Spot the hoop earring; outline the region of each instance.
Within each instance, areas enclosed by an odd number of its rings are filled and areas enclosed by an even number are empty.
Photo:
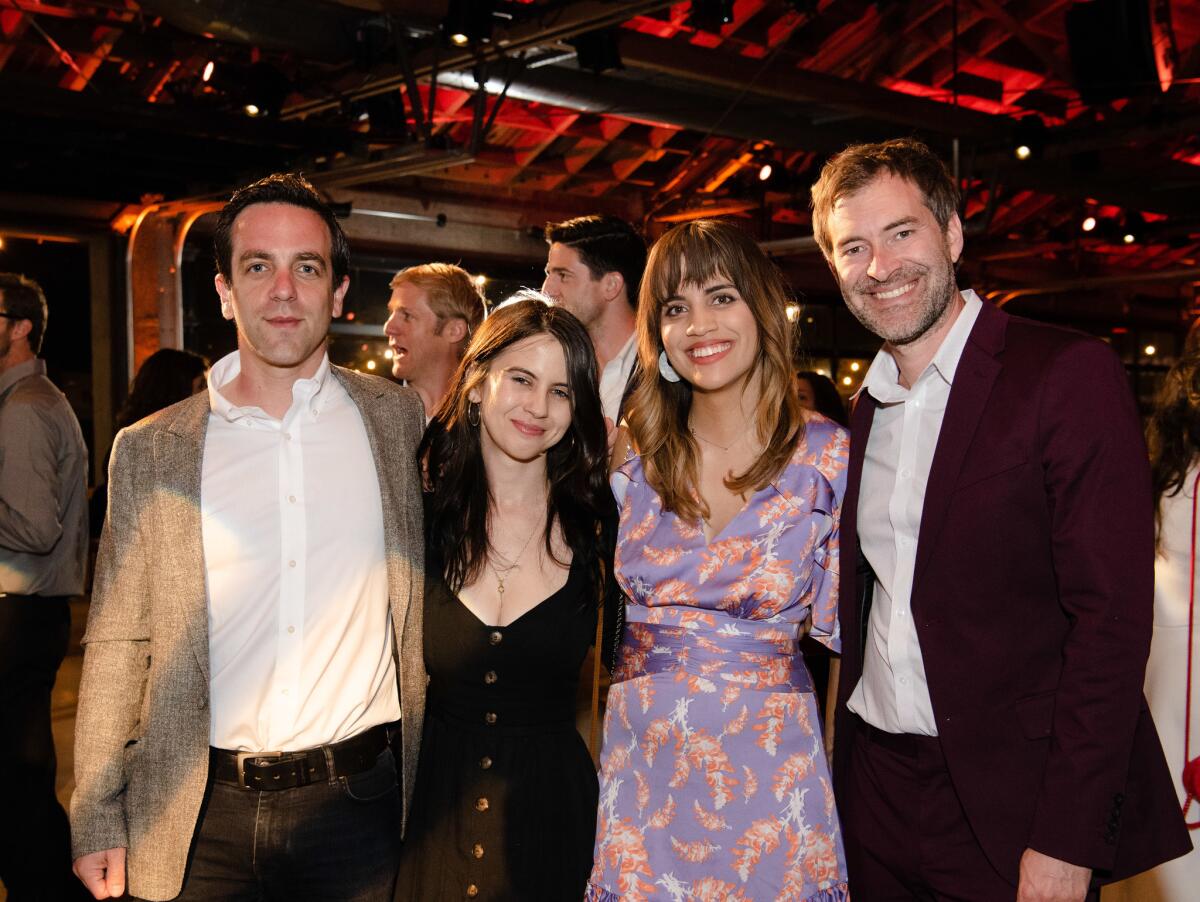
[[[672,367],[666,354],[665,350],[660,352],[658,360],[658,369],[661,376],[666,380],[670,382],[677,383],[681,381],[681,377]]]
[[[477,427],[481,424],[479,404],[474,402],[470,402],[468,407],[466,417],[469,424],[474,427]]]

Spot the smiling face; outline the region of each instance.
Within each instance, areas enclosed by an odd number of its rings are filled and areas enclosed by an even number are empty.
[[[833,251],[830,262],[849,310],[865,327],[895,347],[914,343],[944,321],[953,310],[951,303],[957,293],[954,265],[962,251],[962,230],[958,215],[952,215],[944,231],[926,204],[919,188],[910,181],[885,172],[857,192],[838,199],[827,222]]]
[[[759,348],[758,325],[750,308],[730,279],[718,273],[701,284],[688,284],[686,280],[663,302],[660,323],[660,336],[669,361],[677,373],[697,391],[716,391],[732,385],[741,385],[753,371]]]
[[[485,455],[499,452],[516,461],[527,462],[542,457],[563,438],[571,423],[573,410],[568,381],[566,358],[559,340],[548,334],[537,334],[512,344],[493,359],[481,384],[468,394],[469,401],[480,405],[480,433]]]
[[[233,223],[231,272],[229,280],[219,273],[215,280],[224,317],[236,321],[243,371],[260,368],[297,370],[302,377],[314,374],[323,355],[331,318],[340,315],[350,278],[344,277],[339,285],[333,285],[330,262],[330,234],[323,220],[311,210],[283,203],[265,203],[248,206]]]

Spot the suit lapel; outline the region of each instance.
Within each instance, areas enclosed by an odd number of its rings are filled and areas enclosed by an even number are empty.
[[[159,525],[168,541],[163,544],[171,558],[169,565],[174,584],[181,589],[165,602],[180,606],[180,615],[198,665],[206,680],[209,676],[209,645],[207,595],[201,520],[201,480],[204,446],[210,409],[207,393],[201,393],[185,402],[153,440],[156,483],[161,488],[162,518]]]
[[[853,547],[843,546],[843,556],[848,552],[854,557],[842,560],[841,566],[848,569],[853,580],[842,583],[851,590],[843,594],[843,601],[854,613],[858,622],[848,624],[843,617],[843,642],[850,636],[859,641],[855,650],[861,662],[861,651],[864,645],[869,606],[871,585],[858,585],[864,577],[860,566],[861,550],[857,537],[857,515],[865,453],[872,426],[876,403],[868,391],[862,391],[854,402],[850,419],[851,440],[846,493],[842,511],[842,536],[854,536]]]
[[[982,417],[989,396],[1001,366],[998,356],[1002,349],[1008,317],[985,300],[956,370],[931,467],[924,500],[914,574],[914,588],[936,547],[962,465]]]
[[[395,647],[399,654],[407,611],[407,592],[402,593],[400,588],[408,584],[404,568],[409,541],[406,518],[402,514],[399,503],[400,489],[394,482],[394,468],[385,465],[390,458],[385,436],[395,432],[399,424],[382,422],[383,406],[376,402],[383,393],[382,387],[372,384],[375,380],[358,378],[340,367],[331,366],[331,371],[345,389],[359,410],[369,440],[381,497],[389,594],[389,605],[395,638]]]

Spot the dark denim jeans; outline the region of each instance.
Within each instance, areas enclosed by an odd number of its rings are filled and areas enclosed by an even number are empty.
[[[402,806],[395,759],[391,750],[384,750],[371,771],[294,789],[262,792],[210,782],[198,823],[183,889],[176,902],[276,902],[294,902],[391,902],[399,861]]]

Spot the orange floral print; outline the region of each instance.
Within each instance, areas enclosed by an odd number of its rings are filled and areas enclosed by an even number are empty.
[[[811,618],[814,637],[837,652],[837,572],[848,441],[845,431],[814,414],[787,467],[768,485],[756,491],[710,546],[700,528],[664,511],[634,456],[619,469],[629,483],[618,535],[617,580],[628,596],[626,632],[606,714],[594,868],[586,894],[590,902],[849,902],[838,822],[809,679],[796,647],[803,623]]]

